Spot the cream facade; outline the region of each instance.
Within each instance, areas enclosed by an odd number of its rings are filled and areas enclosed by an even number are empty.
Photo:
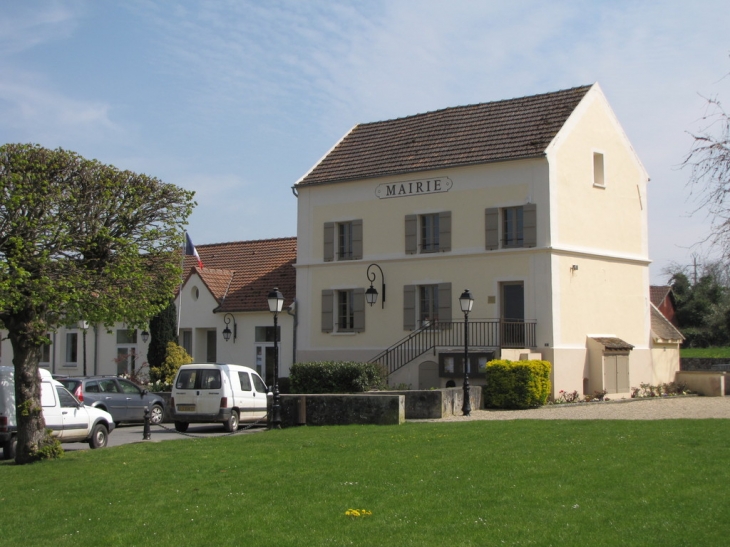
[[[597,83],[592,85],[570,111],[538,155],[463,165],[443,165],[437,168],[338,180],[312,177],[328,156],[296,184],[298,211],[297,291],[300,322],[297,361],[332,359],[375,360],[382,352],[408,354],[407,361],[390,370],[389,383],[421,388],[445,386],[449,380],[461,382],[464,318],[457,300],[464,289],[470,289],[475,301],[469,320],[471,373],[472,382],[479,383],[484,362],[493,357],[538,354],[553,363],[553,389],[586,393],[608,389],[615,396],[629,396],[631,386],[672,380],[679,365],[678,350],[660,363],[653,360],[650,316],[646,190],[648,177]],[[340,154],[359,135],[357,126],[329,154]],[[363,302],[372,278],[379,300],[372,308]],[[595,339],[622,340],[622,351],[601,346]],[[359,158],[354,144],[349,158],[355,164]],[[385,132],[390,122],[379,122]],[[446,137],[441,147],[452,146]]]

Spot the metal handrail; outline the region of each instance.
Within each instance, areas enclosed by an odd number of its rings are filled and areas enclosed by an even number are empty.
[[[413,332],[379,354],[368,362],[378,362],[385,367],[387,374],[391,374],[427,352],[439,347],[460,347],[464,345],[464,323],[455,321],[433,321]],[[536,348],[536,321],[494,321],[470,321],[468,325],[470,346],[474,348]]]

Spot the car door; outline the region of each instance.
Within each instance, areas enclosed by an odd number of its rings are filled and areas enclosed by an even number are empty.
[[[53,384],[44,380],[41,384],[41,405],[46,428],[52,430],[52,434],[57,437],[62,438],[63,430],[63,425],[62,410],[58,400],[58,396]]]
[[[60,407],[63,426],[62,434],[60,436],[63,442],[70,442],[84,440],[88,435],[89,431],[89,416],[86,410],[67,389],[59,385],[56,388]]]
[[[200,370],[199,389],[197,392],[196,405],[198,414],[215,415],[219,414],[221,399],[224,393],[223,386],[223,375],[220,369],[214,368],[204,368]],[[233,401],[228,401],[228,407],[232,407]]]
[[[255,394],[249,373],[245,371],[238,371],[237,374],[240,386],[240,390],[236,390],[236,404],[240,410],[239,412],[241,420],[244,420],[253,417],[255,409]]]
[[[253,380],[255,408],[252,416],[256,418],[261,418],[265,416],[267,412],[267,389],[262,379],[255,373],[251,373],[252,379]]]
[[[122,392],[119,386],[114,378],[106,378],[99,381],[99,386],[101,393],[100,401],[112,416],[115,422],[118,422],[127,420],[127,395]]]
[[[125,396],[127,405],[127,420],[132,421],[144,421],[144,410],[147,405],[146,399],[143,394],[142,390],[132,382],[128,380],[119,378],[117,381],[121,389]]]

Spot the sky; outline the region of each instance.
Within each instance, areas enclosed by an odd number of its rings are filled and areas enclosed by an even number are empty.
[[[651,283],[665,284],[667,267],[711,259],[712,250],[701,243],[710,234],[710,219],[699,207],[699,192],[688,187],[689,171],[680,167],[692,144],[691,134],[706,126],[706,99],[713,96],[730,105],[730,9],[726,0],[666,1],[469,1],[459,0],[271,1],[29,0],[0,2],[0,142],[34,142],[51,149],[61,147],[117,167],[143,173],[196,192],[197,205],[187,228],[195,244],[296,236],[296,200],[290,188],[355,124],[385,120],[448,107],[519,97],[598,82],[650,176],[648,196]]]

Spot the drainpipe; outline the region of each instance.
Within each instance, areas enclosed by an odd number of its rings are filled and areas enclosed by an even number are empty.
[[[98,325],[95,324],[93,328],[94,328],[94,350],[93,357],[94,375],[98,375],[97,365],[98,361],[99,332]]]
[[[297,339],[298,318],[297,311],[296,302],[296,298],[292,305],[287,310],[287,314],[293,317],[293,349],[292,364],[296,364]],[[294,312],[292,314],[292,308],[294,308]]]
[[[56,342],[56,338],[57,334],[54,330],[53,334],[53,338],[51,347],[52,363],[51,367],[52,373],[52,374],[56,374],[56,349],[57,347]]]

